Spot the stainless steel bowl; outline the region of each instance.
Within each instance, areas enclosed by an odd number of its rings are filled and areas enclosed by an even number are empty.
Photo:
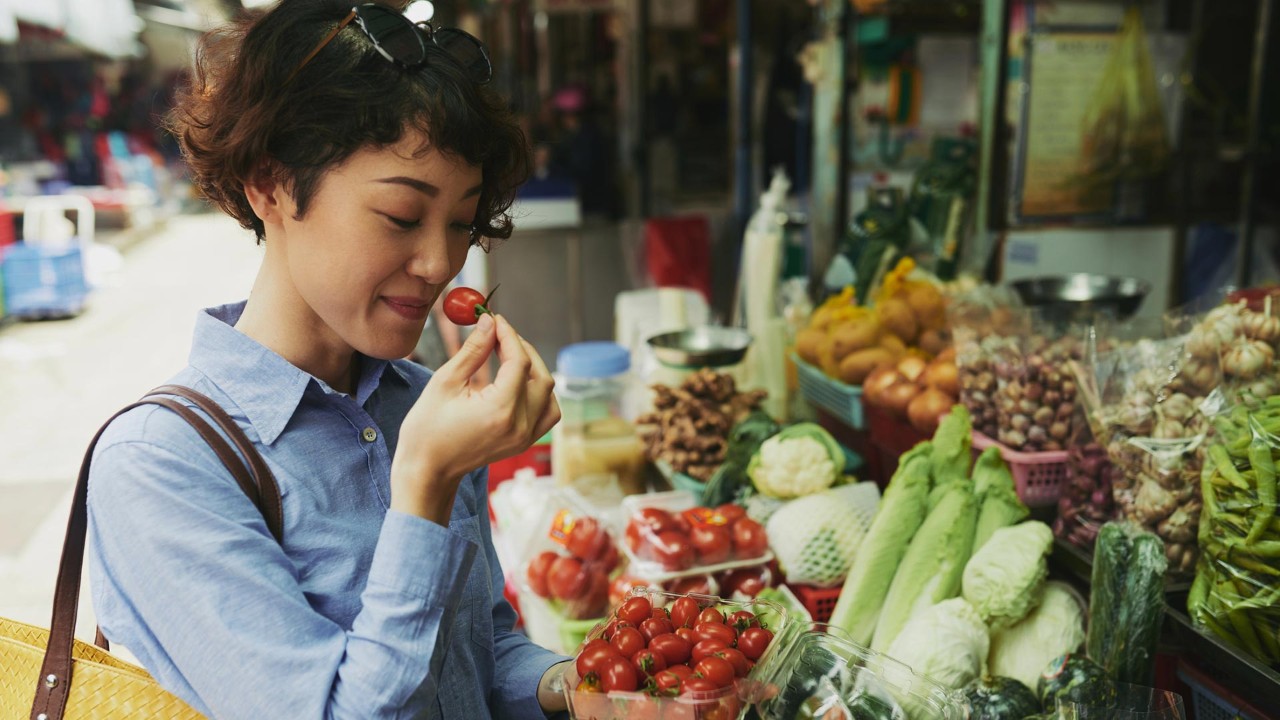
[[[751,335],[744,329],[734,327],[705,326],[661,334],[648,338],[648,342],[659,361],[668,366],[678,368],[724,367],[736,364],[742,360],[752,340]]]
[[[1109,314],[1121,320],[1127,319],[1137,312],[1152,287],[1142,279],[1082,273],[1024,279],[1009,283],[1027,306],[1044,308],[1051,317],[1059,319],[1083,319],[1100,314]]]

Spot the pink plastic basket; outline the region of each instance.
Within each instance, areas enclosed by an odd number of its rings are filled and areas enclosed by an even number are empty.
[[[1056,504],[1062,491],[1070,476],[1067,451],[1036,452],[1021,452],[1012,450],[975,429],[972,433],[972,447],[975,455],[989,447],[998,447],[1013,476],[1017,493],[1025,504],[1032,507],[1050,506]]]

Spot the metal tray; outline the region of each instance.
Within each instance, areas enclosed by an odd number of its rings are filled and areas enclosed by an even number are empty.
[[[1185,611],[1187,596],[1184,592],[1166,594],[1166,609],[1165,638],[1181,647],[1183,657],[1195,659],[1195,665],[1208,673],[1217,682],[1259,710],[1271,716],[1280,717],[1280,673],[1245,655],[1231,646],[1197,628]]]

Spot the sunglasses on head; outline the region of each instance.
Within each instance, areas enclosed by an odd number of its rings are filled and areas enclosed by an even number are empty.
[[[350,13],[303,59],[286,80],[286,85],[353,20],[370,40],[378,53],[404,71],[416,71],[428,65],[428,42],[441,49],[461,65],[472,81],[478,84],[487,84],[492,76],[492,68],[488,54],[480,40],[465,31],[453,28],[436,29],[428,22],[415,23],[401,13],[377,3],[366,3],[352,8]]]

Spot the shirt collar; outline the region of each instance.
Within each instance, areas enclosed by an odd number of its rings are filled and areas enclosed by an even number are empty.
[[[309,386],[328,395],[340,394],[323,381],[298,368],[281,356],[235,328],[246,303],[242,302],[205,309],[197,314],[193,343],[189,359],[190,365],[210,378],[244,414],[262,442],[269,445],[281,434],[296,411]],[[375,392],[388,369],[403,382],[408,382],[395,363],[361,356],[361,374],[353,399],[362,407]]]

